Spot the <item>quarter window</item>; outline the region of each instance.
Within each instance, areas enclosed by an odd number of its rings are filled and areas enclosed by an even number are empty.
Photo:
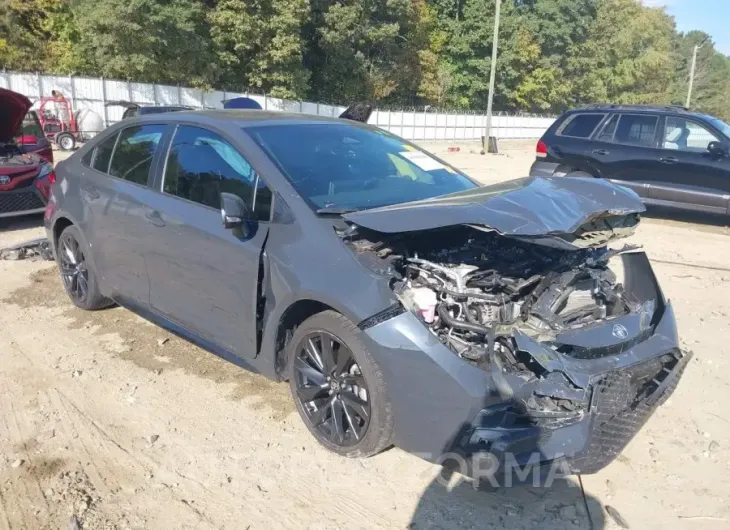
[[[596,139],[599,141],[609,142],[613,141],[619,118],[619,114],[614,114],[605,125],[599,134]]]
[[[126,128],[121,131],[112,159],[109,170],[109,175],[141,185],[146,185],[156,149],[167,125],[156,124],[158,125],[145,125]]]
[[[109,169],[109,165],[114,148],[118,135],[119,134],[113,134],[105,139],[97,145],[93,152],[95,153],[92,158],[91,167],[96,170],[105,173],[107,173]]]
[[[588,138],[592,135],[596,128],[606,115],[604,114],[596,114],[585,113],[581,114],[575,114],[564,123],[556,133],[561,136],[580,138]]]
[[[702,152],[706,151],[709,143],[715,141],[719,141],[717,137],[704,127],[695,122],[676,117],[668,117],[666,121],[664,137],[662,146],[666,149],[694,152]]]
[[[619,119],[614,138],[615,143],[638,146],[651,147],[655,146],[655,139],[658,120],[658,116],[642,114],[623,114]]]
[[[272,194],[252,167],[240,153],[219,135],[205,129],[188,126],[179,126],[174,136],[167,159],[164,178],[163,192],[216,209],[220,209],[220,194],[223,192],[237,194],[251,209],[255,220],[269,220]]]

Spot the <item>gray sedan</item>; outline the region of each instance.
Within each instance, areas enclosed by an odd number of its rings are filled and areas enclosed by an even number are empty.
[[[543,467],[562,460],[572,472],[590,473],[601,469],[618,454],[677,383],[689,357],[680,351],[672,308],[663,296],[645,254],[634,249],[611,250],[608,243],[632,233],[644,206],[633,192],[596,179],[527,178],[483,188],[458,170],[401,138],[355,121],[252,111],[181,112],[128,119],[104,131],[59,166],[45,218],[63,284],[74,304],[89,311],[118,304],[240,366],[276,380],[288,380],[299,414],[316,439],[333,452],[352,457],[372,456],[393,444],[438,463],[448,454],[470,461],[488,454],[503,469],[513,462]],[[619,282],[608,263],[623,260],[623,282]]]

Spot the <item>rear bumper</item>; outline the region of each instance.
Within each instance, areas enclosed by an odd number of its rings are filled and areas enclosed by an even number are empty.
[[[555,170],[559,167],[558,163],[536,160],[532,165],[530,171],[530,176],[546,177],[550,177],[554,176]]]
[[[0,218],[11,217],[33,214],[43,213],[45,209],[46,201],[37,189],[33,185],[16,190],[0,192]]]

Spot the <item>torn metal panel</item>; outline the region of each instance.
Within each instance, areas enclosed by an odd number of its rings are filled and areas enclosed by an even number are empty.
[[[0,250],[0,260],[25,260],[38,261],[45,260],[52,261],[54,258],[47,238],[37,238],[9,247]]]
[[[635,192],[599,179],[578,178],[530,177],[490,186],[485,186],[435,198],[344,214],[345,219],[360,226],[386,234],[427,230],[458,225],[469,225],[498,232],[503,235],[529,240],[534,243],[571,248],[581,248],[600,245],[617,238],[630,235],[638,222],[638,215],[646,209]]]

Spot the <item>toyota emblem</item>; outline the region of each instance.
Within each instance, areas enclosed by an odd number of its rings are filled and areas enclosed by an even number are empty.
[[[0,175],[0,185],[5,185],[9,183],[11,178],[5,175]]]
[[[620,324],[614,324],[612,331],[612,333],[615,337],[620,339],[624,339],[628,337],[628,331],[626,327]]]

